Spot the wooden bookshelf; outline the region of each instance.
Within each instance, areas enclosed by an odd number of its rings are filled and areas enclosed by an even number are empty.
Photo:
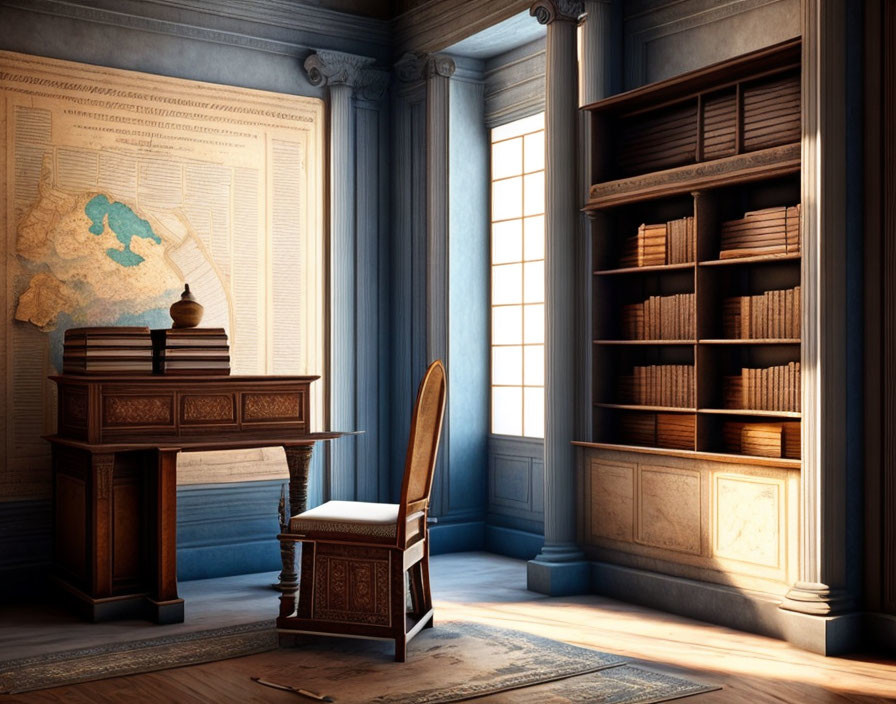
[[[650,451],[756,465],[756,458],[790,469],[799,466],[801,316],[800,107],[799,40],[794,40],[684,76],[589,104],[593,134],[592,185],[586,208],[592,220],[593,380],[593,428],[588,447]]]

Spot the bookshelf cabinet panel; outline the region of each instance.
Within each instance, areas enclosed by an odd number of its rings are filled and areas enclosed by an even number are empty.
[[[593,133],[592,184],[586,209],[592,220],[592,436],[578,443],[583,515],[580,521],[580,543],[593,559],[782,595],[796,578],[801,427],[799,366],[801,358],[800,123],[799,41],[794,41],[589,105]]]
[[[592,559],[783,596],[796,576],[797,539],[790,526],[798,511],[799,469],[768,467],[753,463],[734,464],[703,459],[651,454],[644,452],[585,447],[581,449],[579,481],[585,498],[579,540],[587,555]]]

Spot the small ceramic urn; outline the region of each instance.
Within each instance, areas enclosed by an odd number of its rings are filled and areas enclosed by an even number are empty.
[[[172,328],[188,328],[198,326],[202,318],[204,309],[202,305],[197,302],[190,290],[189,284],[185,284],[185,288],[179,301],[177,301],[170,306],[169,312],[173,322]]]

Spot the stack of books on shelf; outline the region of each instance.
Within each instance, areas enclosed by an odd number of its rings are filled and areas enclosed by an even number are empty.
[[[666,223],[649,225],[645,224],[640,225],[636,235],[625,240],[619,266],[624,268],[631,267],[662,265],[666,263]]]
[[[656,425],[656,444],[661,447],[690,450],[694,449],[696,423],[696,416],[687,414],[673,413],[658,413]]]
[[[176,328],[152,330],[152,339],[154,350],[154,372],[161,374],[200,375],[230,375],[230,360],[227,334],[223,328]]]
[[[643,413],[625,412],[620,415],[619,424],[620,437],[624,443],[629,444],[652,447],[656,446],[674,449],[694,450],[696,416],[687,414],[665,413]]]
[[[740,375],[726,376],[723,381],[723,403],[725,408],[793,412],[800,412],[800,362],[791,362],[786,365],[775,366],[767,368],[743,368]]]
[[[642,405],[690,408],[694,406],[694,367],[690,365],[666,365],[635,366],[631,376],[621,376],[619,382],[619,399],[635,404]]]
[[[799,459],[801,455],[800,430],[800,422],[781,422],[769,423],[728,421],[723,424],[722,433],[725,449],[731,452],[765,457]]]
[[[695,338],[696,329],[694,311],[694,293],[665,296],[652,296],[644,302],[622,306],[622,332],[625,339],[640,340],[691,340]]]
[[[642,446],[656,446],[656,413],[622,413],[619,420],[619,435],[623,443]]]
[[[696,253],[693,217],[685,217],[660,224],[643,224],[639,226],[637,234],[625,239],[619,262],[621,268],[652,266],[692,262]]]
[[[87,327],[66,329],[64,338],[63,361],[63,374],[112,375],[152,374],[153,366],[153,352],[149,329],[145,327]]]
[[[760,295],[732,297],[724,299],[722,319],[724,337],[732,339],[798,339],[800,335],[800,319],[801,313],[800,286],[789,289],[768,291]]]
[[[747,212],[743,218],[722,223],[721,230],[720,259],[724,259],[773,254],[800,253],[800,205],[790,207],[782,206]]]

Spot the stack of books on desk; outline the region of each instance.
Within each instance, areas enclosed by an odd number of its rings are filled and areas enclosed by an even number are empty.
[[[178,328],[152,330],[152,340],[154,351],[154,372],[160,374],[201,375],[230,375],[230,360],[227,334],[223,328]]]
[[[87,327],[66,329],[64,339],[63,362],[62,373],[68,374],[105,375],[128,374],[151,374],[153,367],[153,351],[149,328],[145,327]]]

